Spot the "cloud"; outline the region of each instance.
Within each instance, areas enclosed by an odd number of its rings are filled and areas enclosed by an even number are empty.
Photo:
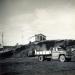
[[[10,43],[13,44],[18,43],[16,42],[22,43],[24,44],[28,42],[28,38],[32,36],[37,33],[42,33],[46,35],[47,35],[48,38],[46,39],[61,39],[65,38],[65,39],[69,38],[73,38],[73,40],[75,36],[74,31],[75,33],[75,28],[74,24],[75,24],[74,20],[75,18],[75,13],[74,15],[75,11],[73,10],[74,11],[62,10],[63,11],[59,10],[55,10],[55,7],[54,9],[52,8],[53,9],[47,8],[36,8],[33,12],[25,13],[14,16],[9,17],[6,22],[7,25],[4,26],[5,38],[6,43],[8,42],[9,45]]]
[[[39,32],[43,33],[49,36],[53,36],[48,38],[50,38],[50,39],[54,38],[54,39],[58,38],[56,39],[61,38],[74,38],[75,34],[74,33],[73,25],[75,24],[74,19],[75,19],[74,12],[73,14],[71,10],[71,12],[66,11],[68,10],[62,11],[58,10],[60,11],[50,12],[49,9],[37,9],[35,10],[36,18],[32,23],[32,25],[34,28],[35,29]],[[57,37],[54,37],[55,36]]]

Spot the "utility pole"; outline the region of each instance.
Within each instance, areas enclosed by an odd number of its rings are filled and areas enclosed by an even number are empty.
[[[2,31],[2,46],[4,46],[4,35]]]

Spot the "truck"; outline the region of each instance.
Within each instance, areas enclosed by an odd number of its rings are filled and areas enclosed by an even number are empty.
[[[35,54],[33,55],[38,56],[38,60],[40,61],[44,61],[46,58],[51,59],[58,60],[62,62],[69,61],[71,61],[72,53],[71,55],[71,50],[66,50],[58,46],[57,47],[53,47],[48,50],[36,50],[35,48],[34,53]]]

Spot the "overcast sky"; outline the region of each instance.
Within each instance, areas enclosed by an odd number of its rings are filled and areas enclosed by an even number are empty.
[[[38,33],[42,33],[46,35],[47,37],[47,39],[75,39],[75,0],[0,0],[0,31],[1,32],[5,33],[4,34],[4,45],[15,45],[16,43],[23,44],[27,43],[29,38],[30,37]],[[0,41],[1,43],[1,38],[2,37],[0,37]],[[1,36],[1,33],[0,34],[0,35]]]

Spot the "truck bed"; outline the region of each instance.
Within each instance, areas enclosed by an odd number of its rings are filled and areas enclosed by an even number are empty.
[[[51,54],[51,53],[50,49],[48,52],[47,50],[39,51],[35,50],[35,55],[47,55]]]

